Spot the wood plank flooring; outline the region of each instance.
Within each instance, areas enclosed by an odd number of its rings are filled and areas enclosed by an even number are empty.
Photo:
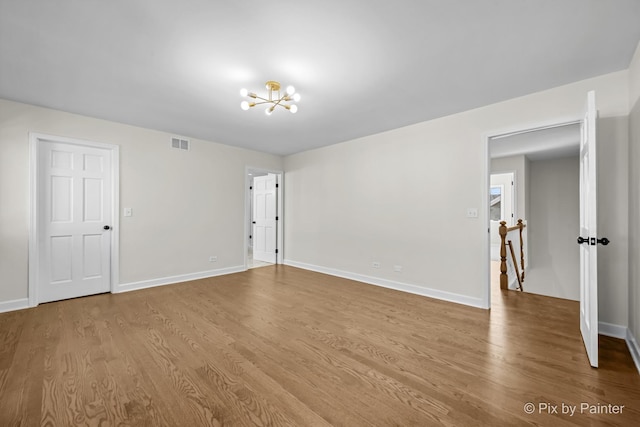
[[[115,295],[108,294],[44,304],[37,308],[0,314],[0,426],[269,426],[470,426],[537,425],[551,426],[636,425],[640,419],[640,378],[623,341],[604,337],[600,338],[600,369],[590,369],[580,337],[577,302],[496,289],[490,311],[435,300],[284,266],[270,266],[226,276]],[[624,405],[619,414],[591,414],[590,410],[616,409],[607,405]],[[527,402],[533,403],[534,414],[524,412]],[[575,407],[575,414],[561,414]]]

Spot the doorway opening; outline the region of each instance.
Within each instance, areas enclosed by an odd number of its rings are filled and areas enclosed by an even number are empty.
[[[526,203],[525,215],[531,218],[529,232],[532,243],[538,244],[546,250],[552,269],[556,266],[569,267],[570,274],[577,277],[577,294],[576,299],[579,303],[580,331],[591,367],[598,367],[598,307],[597,250],[598,244],[606,245],[610,242],[605,238],[597,238],[597,202],[596,131],[598,115],[594,90],[587,93],[585,107],[579,120],[505,134],[487,137],[486,148],[487,157],[485,181],[486,214],[489,210],[489,178],[496,153],[500,151],[500,143],[512,138],[516,139],[503,144],[506,150],[513,150],[520,145],[527,145],[517,139],[559,132],[570,135],[564,145],[559,142],[562,138],[548,138],[535,144],[535,149],[525,155],[525,151],[518,151],[531,162],[532,156],[553,154],[558,159],[557,152],[570,152],[568,164],[573,161],[572,167],[560,166],[548,167],[539,175],[546,179],[546,188],[551,189],[571,183],[578,185],[571,192],[578,200],[576,208],[566,215],[567,222],[554,220],[546,221],[548,228],[545,232],[536,231],[545,228],[533,219],[534,210],[539,206],[556,208],[562,206],[566,195],[554,200],[552,195],[543,197],[541,202],[535,204],[532,195]],[[492,292],[490,266],[487,262],[485,298],[490,309]],[[528,278],[538,269],[540,261],[536,255],[532,261],[533,268],[529,269]],[[506,290],[505,275],[501,275],[500,295],[506,296]],[[551,171],[568,171],[568,175],[549,177]],[[556,209],[547,211],[546,217],[559,216]],[[578,262],[566,262],[566,253],[576,258]],[[505,259],[505,246],[501,245],[501,259]],[[563,278],[555,277],[556,284],[566,282]],[[505,227],[501,227],[501,236],[503,243]],[[554,147],[549,150],[541,150],[545,145]],[[505,272],[505,266],[502,260],[500,269]],[[529,175],[533,175],[533,166]],[[490,238],[486,242],[488,248]],[[579,245],[576,251],[576,241]]]
[[[500,259],[500,244],[501,242],[498,230],[501,221],[505,221],[508,228],[514,225],[516,220],[515,191],[515,187],[516,171],[506,172],[498,172],[499,169],[492,168],[490,176],[489,210],[490,220],[490,239],[491,245],[490,249],[492,278],[492,287],[496,279],[496,264]]]
[[[578,299],[579,284],[578,277],[579,266],[574,234],[578,231],[579,169],[578,158],[580,140],[580,121],[573,121],[500,134],[488,137],[487,211],[489,218],[488,282],[485,298],[490,308],[491,287],[499,286],[500,266],[500,239],[498,231],[499,221],[505,221],[508,227],[513,227],[520,218],[526,225],[526,238],[524,242],[524,256],[527,269],[524,291],[569,299]],[[498,194],[513,196],[510,202],[504,197],[499,198]],[[513,181],[513,192],[506,189]],[[510,205],[512,209],[513,217],[508,213]],[[556,255],[564,261],[558,264]],[[507,248],[507,259],[511,255]]]
[[[283,180],[283,171],[275,171],[246,167],[245,225],[245,237],[243,244],[245,251],[245,268],[249,269],[273,265],[282,263],[283,251],[283,206],[282,202]]]
[[[508,227],[514,225],[516,216],[514,203],[515,197],[515,172],[494,173],[493,170],[490,176],[490,221],[505,221]]]

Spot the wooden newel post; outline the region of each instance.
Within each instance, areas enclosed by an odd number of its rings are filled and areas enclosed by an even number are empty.
[[[524,281],[525,277],[525,267],[524,250],[523,231],[524,227],[523,220],[518,218],[517,225],[519,228],[520,245],[520,249],[521,271],[522,269],[521,277],[521,281]]]
[[[500,269],[501,272],[500,277],[500,288],[506,290],[508,289],[508,278],[507,274],[506,253],[506,238],[507,232],[506,221],[500,221],[499,232],[501,241],[500,248],[500,256],[501,260]]]

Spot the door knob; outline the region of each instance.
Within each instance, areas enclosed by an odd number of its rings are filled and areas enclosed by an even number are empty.
[[[609,244],[610,240],[606,237],[604,238],[595,239],[597,238],[591,238],[591,245],[596,245],[597,243],[601,244],[605,246]],[[577,239],[577,243],[580,244],[586,243],[589,244],[590,240],[589,238],[578,237]]]
[[[111,227],[108,225],[106,225],[102,228],[105,230],[109,230]]]

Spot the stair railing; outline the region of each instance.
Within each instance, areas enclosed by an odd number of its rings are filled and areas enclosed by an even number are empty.
[[[509,246],[509,250],[514,268],[516,277],[518,282],[518,287],[522,292],[525,275],[525,264],[524,241],[524,237],[523,232],[526,227],[522,219],[518,219],[517,224],[512,227],[506,227],[506,221],[501,221],[498,231],[499,231],[501,243],[500,244],[500,256],[501,260],[500,267],[500,289],[508,289],[509,278],[507,272],[507,246]],[[518,231],[520,247],[520,261],[521,273],[520,271],[513,246],[512,240],[507,238],[509,233],[514,231]]]

